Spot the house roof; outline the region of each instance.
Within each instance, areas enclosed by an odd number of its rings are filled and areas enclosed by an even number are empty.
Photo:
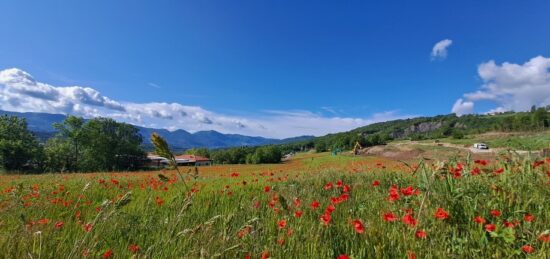
[[[175,157],[177,159],[188,160],[191,162],[197,162],[212,161],[212,160],[206,157],[193,155],[189,155],[185,154],[186,155],[179,155]]]

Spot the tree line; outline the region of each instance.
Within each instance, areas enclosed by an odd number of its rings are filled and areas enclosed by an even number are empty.
[[[7,171],[30,172],[84,172],[130,170],[138,168],[144,161],[146,154],[141,146],[142,138],[137,128],[131,125],[117,122],[108,118],[97,118],[89,120],[69,115],[62,123],[53,124],[58,134],[41,144],[27,128],[26,120],[15,116],[2,115],[0,119],[0,169]]]

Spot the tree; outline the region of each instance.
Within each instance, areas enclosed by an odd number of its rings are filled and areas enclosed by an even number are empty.
[[[62,156],[67,158],[63,168],[69,171],[78,171],[79,167],[79,160],[82,152],[81,147],[81,142],[83,141],[84,137],[82,133],[82,129],[84,124],[84,118],[73,116],[69,116],[61,123],[54,123],[54,128],[58,130],[56,137],[58,138],[48,145],[49,149],[47,153],[48,155],[48,160],[53,159],[55,160],[54,156]],[[61,148],[60,146],[54,147],[53,144],[59,145],[63,145],[62,150],[58,150],[59,152],[63,151],[64,153],[60,154],[56,154],[49,151]],[[55,161],[56,165],[60,161]],[[68,145],[71,148],[67,148]]]
[[[0,167],[8,171],[15,170],[24,170],[37,169],[40,165],[40,160],[42,152],[42,149],[33,135],[27,128],[26,120],[15,116],[10,116],[4,115],[0,117]]]
[[[185,154],[200,156],[201,156],[205,157],[210,158],[210,151],[206,148],[193,148],[185,151]]]

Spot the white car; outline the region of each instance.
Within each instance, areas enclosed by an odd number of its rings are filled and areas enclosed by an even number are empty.
[[[479,149],[489,149],[488,145],[484,143],[475,143],[473,146],[474,148]]]

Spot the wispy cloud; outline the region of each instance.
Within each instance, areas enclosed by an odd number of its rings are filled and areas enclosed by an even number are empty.
[[[520,111],[528,110],[532,105],[541,106],[550,105],[550,58],[546,58],[542,56],[537,56],[522,64],[518,64],[506,62],[499,65],[493,60],[483,63],[478,66],[478,73],[483,82],[482,86],[476,92],[467,93],[454,104],[452,111],[457,113],[470,113],[474,111],[474,103],[480,101],[486,101],[493,102],[497,107],[487,112]]]
[[[449,39],[445,39],[438,42],[433,46],[431,54],[431,59],[434,60],[443,60],[447,57],[448,53],[448,48],[452,45],[453,41]]]
[[[37,81],[28,73],[19,69],[13,68],[0,71],[0,109],[12,111],[27,112],[38,112],[72,114],[87,117],[95,117],[100,116],[113,118],[117,120],[147,127],[165,128],[170,130],[183,129],[193,132],[203,130],[215,130],[225,133],[231,133],[280,138],[302,135],[320,135],[348,130],[375,122],[410,117],[412,115],[403,115],[393,111],[375,114],[366,118],[356,118],[332,116],[324,116],[320,113],[303,110],[277,111],[264,111],[258,115],[238,116],[223,114],[211,111],[198,106],[192,106],[175,103],[156,102],[138,103],[112,99],[89,87],[73,86],[67,87],[55,86]]]
[[[150,82],[147,84],[151,87],[159,89],[162,87],[158,86],[160,85]]]

